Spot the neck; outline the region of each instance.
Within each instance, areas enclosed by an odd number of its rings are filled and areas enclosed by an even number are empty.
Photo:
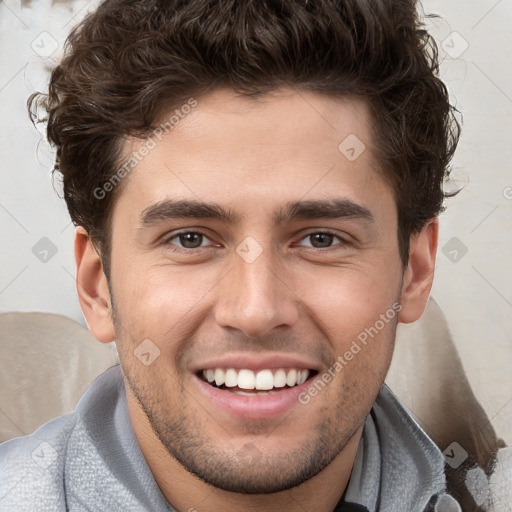
[[[270,494],[245,494],[226,491],[209,485],[191,473],[169,453],[152,428],[147,417],[133,397],[128,397],[128,407],[131,421],[142,453],[162,493],[171,506],[178,512],[223,512],[227,510],[236,510],[278,512],[301,509],[319,512],[332,512],[341,498],[348,484],[364,426],[359,427],[343,449],[333,461],[314,477],[291,489]]]

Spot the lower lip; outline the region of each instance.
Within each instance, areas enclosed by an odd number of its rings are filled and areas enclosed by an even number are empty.
[[[277,417],[291,410],[294,406],[301,405],[298,398],[300,394],[310,386],[312,379],[308,379],[303,384],[267,395],[259,395],[251,396],[239,395],[233,392],[226,391],[212,386],[196,376],[193,378],[198,382],[201,392],[212,402],[217,406],[229,413],[240,418],[253,419],[264,419]]]

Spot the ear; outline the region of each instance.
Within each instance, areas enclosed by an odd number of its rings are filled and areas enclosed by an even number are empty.
[[[80,304],[90,330],[97,339],[102,342],[112,342],[115,338],[115,333],[112,315],[111,300],[106,277],[103,270],[103,266],[100,257],[96,251],[86,230],[82,227],[77,227],[75,235],[74,251],[77,270],[77,288]]]
[[[423,313],[430,294],[433,281],[438,241],[439,222],[437,217],[427,223],[418,234],[413,235],[410,240],[410,245],[408,265],[404,273],[402,287],[401,303],[402,307],[398,318],[401,323],[412,323],[419,319]]]

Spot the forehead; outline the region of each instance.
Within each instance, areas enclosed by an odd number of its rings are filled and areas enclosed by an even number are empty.
[[[194,99],[193,108],[176,108],[164,114],[157,124],[168,128],[150,136],[154,142],[126,178],[119,203],[139,213],[151,205],[169,198],[201,200],[222,203],[235,210],[257,213],[265,206],[276,210],[280,203],[308,199],[339,197],[375,204],[392,198],[392,192],[380,174],[373,149],[372,120],[369,107],[364,100],[353,97],[334,97],[305,91],[283,89],[268,95],[252,98],[238,95],[230,89],[221,89]],[[126,157],[138,153],[148,141],[132,140],[124,146]]]

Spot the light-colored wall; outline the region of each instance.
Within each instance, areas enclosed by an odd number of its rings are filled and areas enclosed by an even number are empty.
[[[427,23],[440,46],[442,61],[441,73],[464,119],[462,138],[453,165],[456,184],[464,186],[463,192],[447,203],[448,208],[441,218],[440,246],[433,295],[446,313],[465,367],[475,390],[497,430],[508,442],[512,442],[512,171],[512,70],[508,55],[512,37],[512,2],[504,0],[428,0],[423,3],[425,12],[438,12],[445,19]],[[0,285],[0,311],[41,311],[61,313],[84,324],[75,289],[72,244],[74,231],[64,204],[52,187],[49,171],[52,165],[53,154],[28,120],[24,104],[29,94],[44,87],[48,78],[46,70],[59,58],[65,37],[76,21],[95,7],[97,1],[52,2],[48,0],[25,1],[23,6],[17,0],[3,0],[0,4],[0,184],[0,222],[2,237]]]

